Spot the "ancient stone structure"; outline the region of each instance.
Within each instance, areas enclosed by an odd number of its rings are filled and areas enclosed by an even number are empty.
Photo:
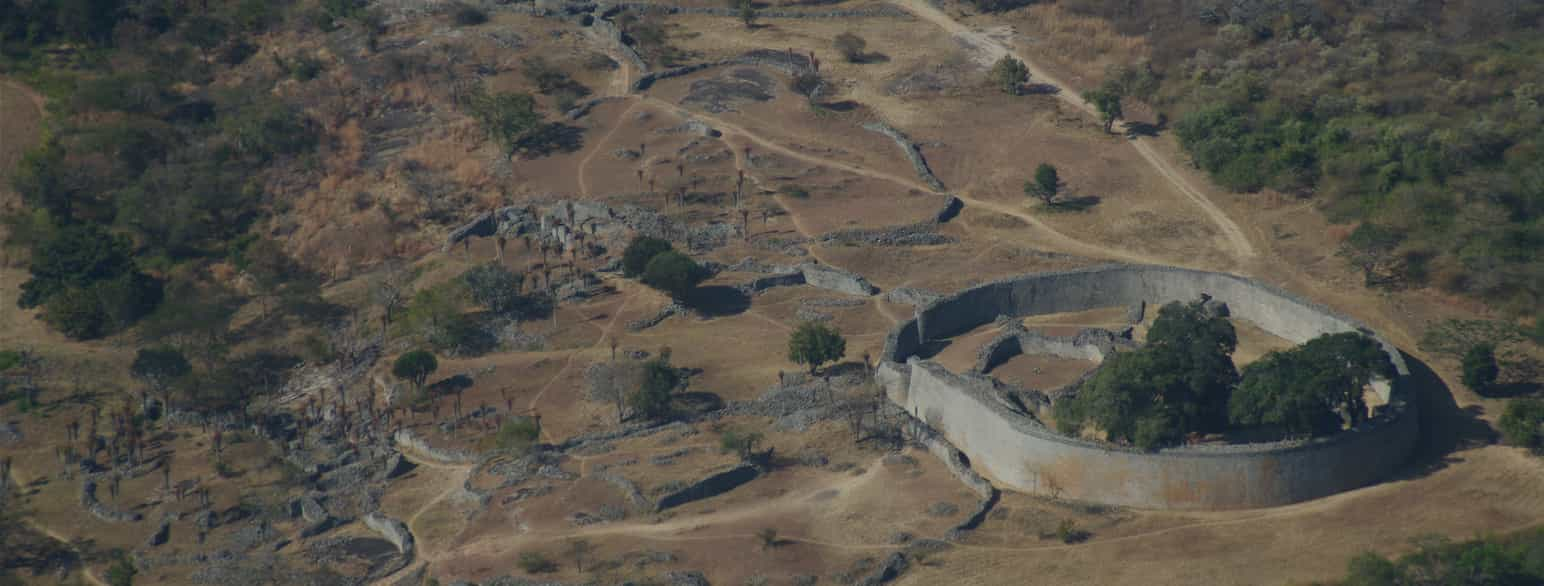
[[[1353,320],[1268,285],[1233,275],[1155,266],[1109,265],[1099,267],[1028,275],[980,285],[928,304],[890,333],[876,374],[891,400],[933,428],[969,457],[969,461],[1008,487],[1029,492],[1119,505],[1183,509],[1221,509],[1278,506],[1349,490],[1381,480],[1404,464],[1412,451],[1418,424],[1416,406],[1400,384],[1410,373],[1397,349]],[[915,356],[924,343],[960,334],[1004,316],[1016,317],[1108,307],[1195,300],[1205,293],[1226,304],[1233,315],[1297,344],[1327,333],[1362,331],[1380,342],[1396,368],[1396,379],[1374,381],[1373,389],[1385,402],[1367,422],[1333,436],[1271,443],[1174,447],[1152,452],[1058,435],[1004,397],[990,378],[952,373],[936,363]]]

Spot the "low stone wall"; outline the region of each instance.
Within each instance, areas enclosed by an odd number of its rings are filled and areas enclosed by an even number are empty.
[[[397,444],[411,449],[421,455],[443,463],[452,464],[468,464],[478,462],[481,457],[477,454],[469,451],[439,448],[432,446],[409,429],[400,429],[395,433],[394,438]]]
[[[405,556],[411,556],[414,552],[415,545],[413,536],[406,526],[402,522],[373,511],[366,515],[363,519],[366,526],[377,533],[397,547],[400,553]]]
[[[798,267],[801,272],[806,283],[812,286],[835,291],[852,295],[867,296],[875,294],[878,290],[860,275],[825,265],[809,264],[803,264]]]
[[[141,521],[142,517],[139,513],[114,510],[107,507],[98,501],[96,494],[96,481],[89,478],[83,481],[80,496],[80,503],[83,508],[99,519],[112,523],[124,523]]]
[[[1267,285],[1238,276],[1164,267],[1115,265],[1037,274],[976,286],[931,304],[891,332],[876,376],[893,401],[932,427],[1003,484],[1024,491],[1127,506],[1187,509],[1220,509],[1277,506],[1324,496],[1377,482],[1401,467],[1411,454],[1418,430],[1415,406],[1399,384],[1410,372],[1394,346],[1373,335],[1389,355],[1398,373],[1393,381],[1375,381],[1373,387],[1387,402],[1369,421],[1336,435],[1305,440],[1255,444],[1173,447],[1152,453],[1059,435],[1003,400],[983,379],[952,373],[938,364],[913,357],[923,341],[956,335],[992,321],[998,315],[1021,316],[1146,303],[1193,300],[1205,293],[1227,304],[1233,315],[1299,344],[1320,334],[1369,330],[1356,321]]]
[[[882,134],[890,138],[900,147],[920,178],[936,191],[945,191],[945,186],[931,170],[919,148],[910,138],[900,131],[882,122],[869,122],[861,126],[867,130]]]
[[[804,19],[863,18],[911,18],[911,14],[901,9],[890,6],[847,10],[813,11],[781,10],[757,10],[755,15],[759,18]],[[738,9],[711,7],[686,7],[649,3],[626,2],[615,4],[616,7],[641,13],[655,13],[671,15],[680,14],[688,14],[733,17],[737,18],[741,15]]]

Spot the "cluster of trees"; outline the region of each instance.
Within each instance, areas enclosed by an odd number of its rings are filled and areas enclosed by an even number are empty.
[[[619,424],[631,416],[654,420],[667,417],[673,413],[674,392],[682,386],[683,379],[680,370],[671,365],[671,353],[668,347],[660,350],[654,358],[642,361],[628,360],[615,360],[594,366],[587,376],[590,381],[592,397],[612,403],[615,408]]]
[[[1146,35],[1153,50],[1152,68],[1163,80],[1151,103],[1177,112],[1175,130],[1192,160],[1222,186],[1247,193],[1266,188],[1317,199],[1331,220],[1360,225],[1344,251],[1366,273],[1369,285],[1433,285],[1482,298],[1515,315],[1539,317],[1544,281],[1544,132],[1544,46],[1537,42],[1544,4],[1501,0],[1455,3],[1424,0],[1355,3],[1291,2],[1217,2],[1197,20],[1192,2],[1166,0],[1134,6],[1119,0],[1083,0],[1066,4],[1074,10],[1109,17],[1119,30]]]
[[[189,92],[180,88],[205,86],[219,68],[238,64],[256,51],[249,40],[278,21],[288,7],[254,0],[213,1],[199,4],[117,0],[4,0],[0,2],[0,70],[27,78],[50,98],[50,131],[40,145],[25,155],[15,171],[15,185],[28,209],[8,218],[8,245],[29,249],[31,278],[18,302],[23,308],[40,307],[48,324],[75,339],[97,338],[125,329],[157,310],[167,277],[190,277],[202,263],[230,260],[254,242],[246,235],[268,202],[263,178],[271,169],[312,149],[317,141],[316,125],[292,105],[255,86]],[[65,62],[48,58],[45,49],[60,46],[91,57]]]
[[[1522,586],[1544,583],[1544,531],[1532,530],[1506,537],[1488,537],[1460,543],[1455,543],[1442,536],[1426,536],[1414,540],[1415,551],[1392,560],[1371,552],[1361,554],[1351,560],[1343,584],[1347,586],[1413,586],[1470,584],[1494,586]]]
[[[1388,375],[1393,367],[1375,342],[1358,333],[1327,334],[1291,350],[1273,352],[1247,367],[1241,376],[1230,359],[1238,340],[1229,320],[1212,312],[1201,302],[1182,304],[1175,302],[1161,308],[1142,349],[1115,354],[1074,396],[1056,404],[1055,415],[1059,430],[1074,436],[1089,425],[1106,434],[1108,439],[1148,449],[1179,443],[1192,434],[1220,433],[1232,426],[1270,426],[1291,435],[1331,434],[1365,419],[1367,408],[1362,398],[1363,387],[1375,376]]]
[[[442,353],[465,356],[482,354],[494,349],[498,342],[489,327],[510,321],[517,323],[552,316],[555,310],[552,275],[548,272],[545,283],[540,274],[529,278],[493,262],[472,267],[450,281],[421,289],[407,299],[399,299],[387,307],[387,319],[397,333]],[[466,311],[468,303],[480,307],[482,311]],[[394,316],[393,305],[403,305],[399,316]]]
[[[688,256],[674,249],[668,241],[646,236],[638,236],[623,251],[622,267],[624,276],[638,279],[645,284],[670,296],[673,300],[682,301],[700,283],[708,277],[707,271]]]

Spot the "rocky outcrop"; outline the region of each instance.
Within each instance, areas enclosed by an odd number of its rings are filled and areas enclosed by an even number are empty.
[[[876,293],[877,289],[860,275],[825,265],[806,263],[798,267],[803,274],[806,283],[812,286],[853,295],[868,296]]]
[[[794,286],[806,284],[804,273],[800,271],[780,274],[775,274],[755,279],[736,287],[739,291],[748,296],[755,295],[775,287]]]
[[[395,546],[402,555],[411,556],[414,551],[414,540],[412,534],[402,522],[383,515],[377,512],[373,512],[364,516],[363,520],[366,526],[380,535]]]

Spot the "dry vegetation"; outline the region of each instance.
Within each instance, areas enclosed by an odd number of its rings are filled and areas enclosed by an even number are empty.
[[[263,173],[272,212],[255,228],[321,275],[320,297],[347,309],[337,321],[379,332],[384,310],[374,301],[393,260],[411,274],[406,293],[438,291],[470,268],[493,261],[531,277],[563,266],[515,238],[500,253],[490,237],[441,252],[448,230],[492,208],[571,199],[650,208],[684,225],[741,224],[731,200],[743,170],[749,234],[693,253],[698,261],[818,262],[860,273],[885,293],[904,286],[946,292],[1014,274],[1134,260],[1240,273],[1281,285],[1373,325],[1433,373],[1428,446],[1407,475],[1376,486],[1282,509],[1187,514],[1114,508],[1008,493],[979,527],[940,551],[917,553],[898,584],[1125,583],[1284,583],[1336,579],[1356,552],[1403,553],[1407,540],[1430,532],[1458,536],[1523,529],[1544,521],[1544,464],[1514,448],[1491,444],[1489,428],[1504,404],[1458,385],[1455,360],[1419,350],[1420,332],[1437,320],[1487,316],[1484,306],[1428,289],[1370,292],[1334,252],[1340,237],[1306,203],[1224,194],[1187,166],[1167,173],[1056,94],[1012,96],[984,90],[984,50],[922,18],[764,19],[753,29],[732,18],[702,15],[660,16],[669,40],[693,62],[732,57],[757,48],[818,53],[830,89],[817,107],[788,89],[789,75],[768,67],[713,67],[598,104],[580,119],[559,119],[559,95],[535,95],[545,119],[566,125],[573,147],[507,158],[456,101],[473,78],[493,92],[537,92],[522,60],[537,54],[600,97],[637,77],[631,66],[603,67],[598,55],[617,55],[574,22],[495,9],[481,25],[452,27],[446,14],[410,15],[385,26],[369,48],[355,34],[275,29],[261,38],[265,50],[314,55],[327,65],[315,80],[276,80],[272,93],[303,106],[321,129],[316,152]],[[586,369],[633,353],[662,354],[689,376],[684,391],[725,403],[755,400],[801,367],[787,361],[787,335],[813,312],[824,314],[848,341],[837,373],[858,371],[912,306],[800,286],[779,288],[637,331],[628,327],[670,304],[668,296],[600,268],[626,241],[612,237],[604,257],[574,259],[574,271],[598,275],[594,296],[563,301],[553,315],[519,322],[520,340],[476,355],[441,355],[433,382],[464,374],[472,380],[458,395],[465,408],[497,414],[450,425],[449,406],[413,405],[402,425],[436,448],[503,453],[474,466],[402,448],[415,467],[364,500],[414,533],[417,558],[389,580],[421,570],[444,583],[524,574],[519,556],[537,551],[557,564],[538,579],[611,583],[697,570],[716,584],[781,583],[816,575],[824,583],[865,576],[910,541],[940,538],[976,506],[976,498],[926,451],[858,437],[840,417],[792,429],[769,417],[729,414],[557,455],[526,477],[508,472],[522,451],[498,444],[502,422],[540,415],[537,442],[550,444],[618,428],[614,405],[587,397]],[[159,471],[125,481],[111,506],[143,512],[146,521],[110,525],[79,507],[80,472],[65,477],[57,455],[69,422],[116,409],[144,386],[126,375],[139,341],[133,330],[96,342],[70,342],[14,303],[26,271],[0,262],[0,349],[31,348],[46,361],[42,405],[24,413],[15,400],[0,404],[0,424],[16,427],[26,440],[1,444],[29,520],[81,555],[86,581],[100,582],[116,548],[162,555],[227,547],[313,485],[283,460],[288,444],[229,431],[217,471],[211,431],[197,425],[157,426],[151,454],[173,456],[172,481],[210,489],[209,508],[164,492]],[[960,19],[1079,88],[1097,86],[1107,66],[1148,57],[1144,40],[1050,2],[1006,13]],[[892,247],[820,240],[831,231],[913,224],[930,218],[945,198],[924,185],[893,141],[860,125],[881,120],[907,132],[965,211],[937,229],[942,243]],[[766,473],[733,491],[664,511],[640,509],[599,472],[622,475],[652,500],[741,461],[719,447],[725,432],[756,430],[773,460]],[[268,528],[286,540],[268,571],[368,573],[370,562],[332,567],[301,552],[323,539],[375,537],[358,518],[316,536],[301,537],[309,523],[284,516]],[[5,173],[36,138],[41,114],[29,93],[0,79],[0,206],[19,205],[5,189]],[[234,344],[232,356],[257,348],[300,349],[329,329],[295,316],[263,332],[268,311],[248,298],[232,322],[249,335]],[[392,379],[390,359],[420,343],[389,329],[378,362],[346,392],[382,407],[407,388]],[[1025,356],[998,367],[997,377],[1039,388],[1069,383],[1092,364]],[[1082,211],[1052,211],[1023,196],[1022,184],[1042,161],[1059,166],[1069,194],[1093,202]],[[1122,308],[1026,319],[1027,326],[1054,334],[1119,324]],[[1245,256],[1175,182],[1198,185],[1259,253]],[[300,413],[338,391],[323,385],[253,402],[275,412]],[[936,359],[965,371],[995,327],[958,336]],[[1241,321],[1238,365],[1288,344]],[[849,64],[837,58],[831,40],[851,30],[884,59]],[[265,56],[222,72],[213,85],[282,77]],[[688,99],[708,87],[749,80],[769,98],[707,99]],[[197,583],[195,565],[147,568],[136,583]],[[201,536],[193,518],[203,509],[255,512]],[[698,287],[723,292],[763,274],[724,271]],[[168,546],[146,547],[146,537],[168,513],[178,513]],[[811,11],[895,6],[881,1],[789,6]],[[1141,139],[1167,161],[1182,160],[1171,140]],[[242,271],[221,260],[203,270],[237,284]],[[583,571],[566,552],[577,538],[590,544]],[[838,398],[868,400],[873,389],[861,380]],[[691,120],[715,128],[718,137],[679,130]],[[756,537],[769,527],[779,537],[769,546]]]

